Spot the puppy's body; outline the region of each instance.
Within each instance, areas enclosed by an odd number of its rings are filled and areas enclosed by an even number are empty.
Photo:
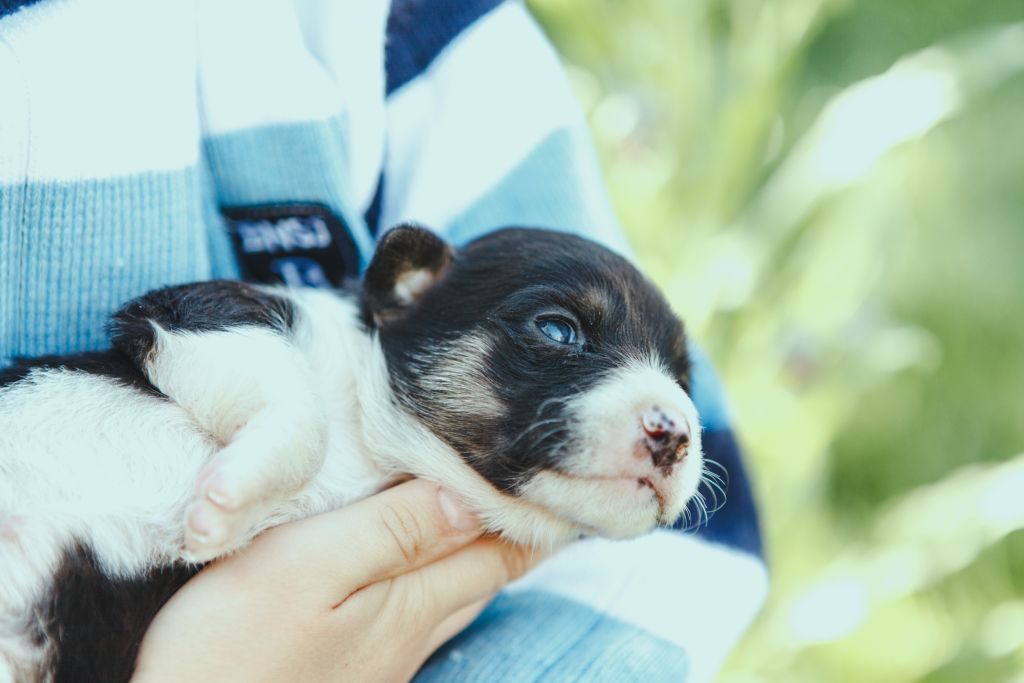
[[[155,292],[126,306],[113,320],[113,351],[71,359],[44,359],[0,377],[0,675],[0,679],[46,680],[83,667],[104,678],[127,678],[142,631],[162,602],[202,563],[237,548],[265,528],[348,504],[411,474],[444,483],[478,511],[487,527],[519,542],[545,546],[587,533],[626,538],[674,520],[696,488],[702,470],[697,413],[684,390],[688,368],[681,328],[657,294],[625,261],[583,240],[539,231],[503,231],[473,244],[453,260],[447,246],[425,231],[404,227],[384,237],[361,294],[265,288],[237,283],[204,283]],[[111,610],[105,638],[79,631],[83,607],[95,621]],[[137,609],[131,620],[120,617],[129,602]]]

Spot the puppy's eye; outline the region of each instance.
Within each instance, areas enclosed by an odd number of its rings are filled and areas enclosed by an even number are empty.
[[[557,318],[539,319],[536,323],[539,330],[548,338],[560,344],[571,345],[576,343],[577,339],[577,332],[574,326],[570,323],[564,320]]]

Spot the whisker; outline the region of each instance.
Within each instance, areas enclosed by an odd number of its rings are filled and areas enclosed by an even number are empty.
[[[547,424],[551,424],[562,421],[557,418],[550,418],[550,419],[539,421],[532,424],[520,434],[516,438],[509,446],[511,448],[518,444],[523,439],[535,430]]]

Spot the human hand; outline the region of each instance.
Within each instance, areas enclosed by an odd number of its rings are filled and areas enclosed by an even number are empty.
[[[413,480],[339,510],[268,530],[238,553],[211,564],[190,581],[161,609],[144,637],[133,681],[232,681],[409,680],[435,649],[470,623],[499,589],[542,559],[539,552],[482,536],[477,518],[434,484]]]

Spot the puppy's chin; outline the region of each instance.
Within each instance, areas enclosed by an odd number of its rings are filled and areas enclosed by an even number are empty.
[[[585,533],[611,538],[631,538],[649,532],[659,525],[671,525],[677,520],[696,490],[699,474],[692,476],[681,472],[672,477],[598,476],[581,476],[553,470],[542,470],[520,488],[520,497],[524,500],[544,508],[556,516],[579,526]]]

